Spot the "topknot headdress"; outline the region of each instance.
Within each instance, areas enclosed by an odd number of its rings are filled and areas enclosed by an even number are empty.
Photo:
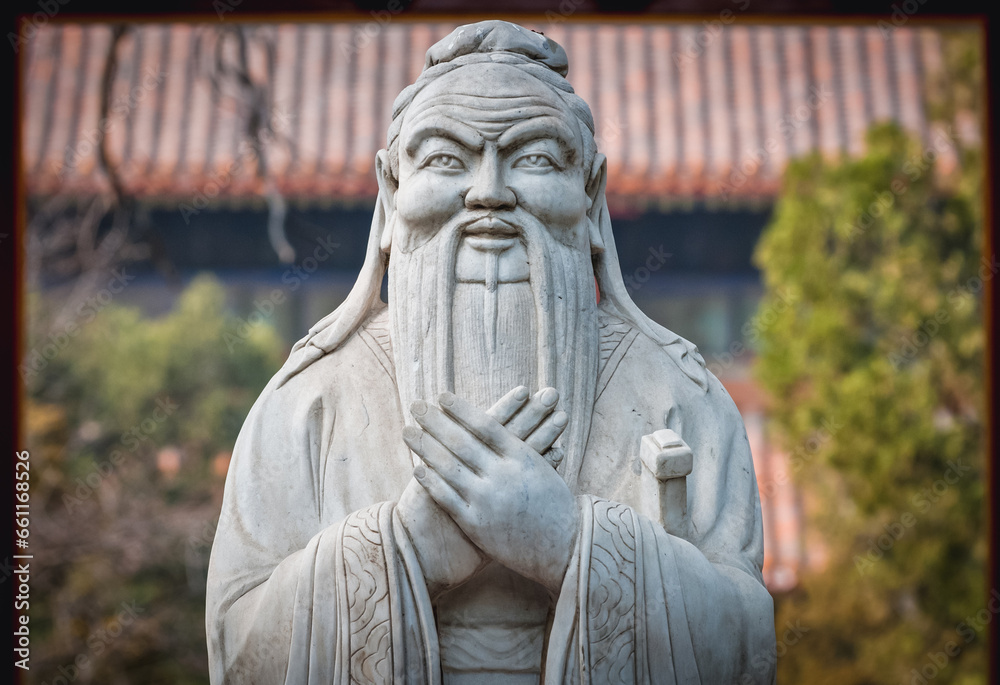
[[[467,55],[487,55],[501,59],[519,55],[545,66],[565,78],[568,72],[568,58],[563,48],[542,34],[505,21],[493,20],[462,26],[427,50],[424,68],[425,71],[440,64],[450,62]]]

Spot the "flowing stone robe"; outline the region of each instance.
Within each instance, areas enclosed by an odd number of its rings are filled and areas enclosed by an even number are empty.
[[[772,601],[761,580],[763,555],[761,510],[748,441],[738,411],[720,383],[708,373],[706,389],[693,382],[657,342],[603,307],[600,312],[601,351],[591,435],[578,473],[563,474],[578,498],[581,525],[573,556],[558,596],[496,564],[448,596],[429,598],[412,543],[394,514],[394,504],[411,478],[412,458],[400,436],[405,421],[396,390],[386,307],[379,302],[362,325],[338,349],[316,360],[282,385],[275,376],[252,409],[234,450],[209,573],[207,619],[212,683],[428,683],[660,684],[683,683],[773,683],[775,656]],[[694,465],[687,482],[690,541],[673,537],[660,525],[655,483],[639,460],[640,438],[662,428],[674,429],[694,451]],[[497,598],[489,595],[493,580],[505,586]]]

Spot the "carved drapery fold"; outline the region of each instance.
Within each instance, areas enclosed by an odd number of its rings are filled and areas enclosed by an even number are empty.
[[[440,684],[437,642],[430,601],[410,540],[396,517],[392,503],[379,503],[350,514],[331,534],[317,536],[306,549],[306,562],[297,586],[292,646],[285,684],[386,685],[394,682]],[[317,600],[330,609],[320,610]]]
[[[661,564],[676,565],[670,548],[660,553],[655,524],[641,517],[630,506],[589,496],[579,496],[581,523],[577,544],[561,589],[548,642],[544,685],[644,685],[700,682],[684,609],[684,600],[674,582],[664,583]],[[651,636],[653,644],[647,649]]]

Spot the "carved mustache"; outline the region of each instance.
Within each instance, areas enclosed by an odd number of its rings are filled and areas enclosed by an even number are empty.
[[[392,236],[393,249],[406,253],[436,245],[443,246],[451,244],[450,249],[456,249],[462,237],[477,234],[517,238],[527,245],[552,238],[565,245],[569,245],[562,235],[555,235],[550,232],[543,220],[520,208],[510,210],[464,211],[451,217],[443,223],[436,226],[419,226],[408,230],[404,220],[394,211],[389,220],[389,229]]]

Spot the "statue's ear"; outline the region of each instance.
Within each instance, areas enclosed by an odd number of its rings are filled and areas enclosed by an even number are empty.
[[[596,153],[590,172],[586,189],[590,203],[588,211],[591,249],[591,254],[599,254],[605,250],[605,244],[601,234],[602,212],[606,212],[606,198],[605,193],[607,169],[607,160],[604,154]]]
[[[388,253],[391,247],[393,230],[395,223],[394,213],[395,201],[395,195],[398,189],[397,180],[393,177],[387,151],[383,149],[378,151],[375,162],[377,183],[379,188],[378,201],[380,205],[375,211],[381,211],[386,223],[380,241],[380,248],[383,253]]]

